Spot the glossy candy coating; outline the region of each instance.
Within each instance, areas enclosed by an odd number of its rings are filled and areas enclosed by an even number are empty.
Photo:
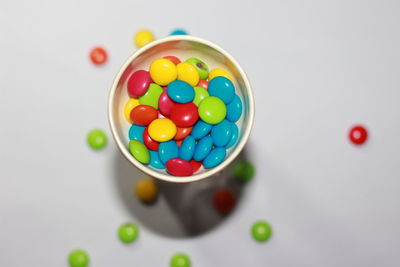
[[[147,126],[143,132],[143,141],[147,148],[154,151],[157,151],[159,146],[159,142],[156,141],[151,138],[148,132],[148,128]]]
[[[199,74],[199,78],[202,80],[208,79],[209,69],[206,63],[201,60],[197,58],[192,57],[185,61],[193,65],[197,70]]]
[[[220,122],[225,118],[226,114],[226,107],[223,101],[217,97],[211,96],[202,100],[199,105],[199,109],[198,112],[202,120],[210,124],[216,124]]]
[[[97,150],[104,148],[107,144],[107,137],[103,130],[99,129],[95,129],[91,131],[90,131],[87,136],[87,140],[88,144],[92,149]]]
[[[87,267],[89,264],[90,258],[89,260],[89,255],[83,250],[78,249],[71,252],[68,257],[68,262],[70,267]]]
[[[196,124],[193,127],[191,134],[195,139],[200,139],[207,135],[211,130],[213,126],[201,120],[198,120]]]
[[[139,105],[139,100],[135,98],[130,98],[125,105],[124,110],[124,116],[127,121],[131,123],[132,123],[130,118],[130,114],[133,108],[134,108]]]
[[[231,122],[227,121],[228,120],[224,120],[218,124],[214,125],[211,131],[211,136],[213,140],[215,146],[220,147],[227,145],[228,143],[231,139],[232,135],[232,131]]]
[[[171,258],[170,263],[170,267],[191,267],[191,262],[189,257],[185,254],[181,253],[177,253]]]
[[[152,82],[149,72],[144,70],[138,70],[132,74],[128,80],[127,84],[127,88],[129,96],[135,98],[139,97],[146,93],[147,90],[149,86]]]
[[[135,224],[129,223],[128,223],[121,225],[118,229],[118,236],[120,240],[124,243],[131,243],[133,242],[138,238],[139,230],[138,226]]]
[[[197,106],[199,106],[200,102],[204,99],[209,96],[209,94],[207,90],[202,87],[198,86],[194,87],[195,96],[193,100],[193,103]]]
[[[194,153],[193,158],[196,161],[201,161],[207,157],[211,150],[213,145],[213,141],[211,137],[209,136],[205,136],[196,144]],[[203,164],[204,166],[204,161]]]
[[[356,145],[361,145],[365,143],[368,137],[368,132],[364,126],[360,125],[357,125],[352,127],[349,133],[349,138],[352,143]]]
[[[207,90],[208,88],[208,81],[204,80],[200,80],[197,86],[200,87],[202,87]]]
[[[156,109],[158,109],[158,105],[159,99],[161,95],[164,91],[161,86],[157,85],[158,84],[151,83],[146,93],[139,98],[139,103],[142,105],[146,105],[151,106]]]
[[[183,159],[187,161],[191,160],[194,154],[196,143],[196,141],[194,137],[190,136],[187,136],[183,141],[179,149],[179,158]]]
[[[173,159],[169,159],[166,164],[167,171],[171,174],[175,176],[189,176],[193,174],[193,169],[191,164],[187,161],[183,159],[179,158],[171,158]]]
[[[219,212],[223,214],[227,214],[231,212],[234,208],[236,205],[236,197],[232,191],[228,189],[221,189],[214,194],[213,199],[213,205],[215,209]]]
[[[146,126],[148,125],[154,120],[158,118],[158,112],[154,107],[146,105],[139,105],[132,109],[130,116],[132,123],[135,124],[142,126]]]
[[[217,68],[215,69],[213,69],[209,74],[208,80],[211,81],[213,78],[221,76],[225,77],[232,81],[233,81],[232,77],[229,73],[224,70]]]
[[[177,80],[170,83],[167,88],[167,92],[169,97],[174,101],[178,103],[187,103],[193,101],[195,94],[195,92],[192,86],[186,82],[181,80]]]
[[[177,127],[177,131],[175,136],[174,139],[175,140],[181,140],[185,138],[191,133],[192,129],[192,127],[182,128],[184,127]]]
[[[130,140],[137,140],[141,142],[143,142],[143,133],[146,128],[145,126],[142,126],[134,124],[130,127],[129,132],[129,134],[128,135]]]
[[[90,52],[90,60],[91,60],[93,64],[97,65],[101,65],[105,63],[107,61],[108,57],[108,55],[105,49],[101,47],[94,47]]]
[[[158,188],[153,178],[149,177],[147,178],[143,178],[137,181],[134,188],[135,194],[140,201],[147,203],[151,203],[155,201],[157,197],[158,192]],[[153,153],[157,153],[155,152],[153,151]]]
[[[220,76],[216,77],[210,81],[208,87],[208,91],[211,96],[215,96],[221,99],[225,104],[229,104],[233,99],[235,95],[235,89],[233,83],[228,79],[225,77]]]
[[[173,158],[177,158],[179,153],[179,149],[178,146],[175,141],[171,140],[169,141],[160,143],[159,150],[158,149],[159,155],[159,157],[163,164],[165,164],[168,160]]]
[[[239,96],[235,94],[234,98],[233,99],[227,106],[227,114],[226,116],[228,120],[232,122],[236,122],[240,117],[241,116],[243,107],[242,108],[242,103]]]
[[[189,163],[191,164],[193,169],[193,173],[197,172],[200,168],[202,165],[202,163],[194,160],[190,160]]]
[[[197,121],[199,116],[197,107],[194,103],[190,102],[191,103],[179,104],[175,104],[171,111],[170,119],[179,127],[191,127]]]
[[[130,152],[134,157],[135,159],[144,164],[148,164],[150,160],[150,155],[149,151],[145,145],[141,142],[137,140],[131,140],[129,143],[129,148]]]
[[[181,64],[181,60],[178,58],[174,56],[164,56],[163,58],[167,59],[171,61],[176,65],[178,65],[180,62]]]
[[[159,152],[157,151],[149,150],[150,154],[150,162],[149,164],[153,167],[157,169],[164,169],[165,167],[164,163],[161,160],[159,156]]]
[[[148,30],[141,30],[136,33],[134,39],[134,43],[135,43],[137,47],[141,47],[149,43],[154,40],[154,37],[152,32]]]
[[[265,221],[258,221],[254,223],[251,228],[251,232],[254,239],[255,240],[259,242],[264,242],[268,240],[271,237],[272,233],[272,228],[270,224]]]
[[[210,153],[206,156],[202,163],[205,168],[212,168],[217,166],[224,161],[224,160],[226,156],[226,149],[222,147],[217,147],[213,149],[212,149]]]
[[[235,123],[231,123],[231,127],[232,133],[231,137],[229,141],[226,145],[225,147],[228,148],[232,147],[237,141],[239,136],[239,130],[236,124]]]
[[[170,98],[168,95],[167,91],[165,90],[160,96],[158,101],[158,105],[159,111],[162,115],[166,116],[170,116],[170,114],[171,110],[174,105],[174,103]]]
[[[160,118],[151,122],[148,128],[148,130],[150,137],[154,140],[158,142],[165,142],[170,140],[173,139],[176,134],[177,130],[176,126],[173,121],[167,118]]]
[[[171,61],[167,59],[163,58],[161,58],[152,62],[150,66],[150,75],[153,81],[159,85],[164,86],[175,80],[176,80],[178,74],[176,65]]]
[[[187,62],[182,62],[177,65],[177,80],[185,81],[193,87],[197,85],[199,81],[199,74],[196,68],[191,64]]]

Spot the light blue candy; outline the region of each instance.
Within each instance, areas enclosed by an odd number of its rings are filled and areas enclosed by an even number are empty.
[[[235,95],[235,89],[233,84],[230,80],[225,77],[221,76],[219,76],[214,78],[209,82],[208,87],[208,91],[211,96],[214,96],[220,98],[225,104],[229,104],[233,99]]]
[[[187,161],[191,160],[193,156],[195,149],[196,141],[194,137],[192,136],[187,136],[183,141],[179,149],[179,158],[183,159]]]
[[[242,113],[242,104],[241,100],[239,96],[235,94],[235,95],[232,101],[226,106],[227,108],[227,119],[232,122],[236,122],[240,117]]]
[[[225,148],[219,147],[212,149],[211,151],[203,161],[202,163],[205,168],[212,168],[219,165],[225,158],[226,156],[226,152]]]
[[[191,135],[192,136],[196,139],[200,139],[207,135],[209,133],[213,126],[201,120],[199,120],[194,126],[192,130]]]
[[[200,161],[202,160],[208,155],[212,148],[213,144],[213,138],[212,140],[211,136],[205,136],[198,142],[195,148],[194,156],[193,157],[195,161]]]
[[[177,29],[173,30],[170,34],[171,35],[188,35],[188,34],[185,30],[181,29]]]
[[[193,100],[195,96],[195,92],[192,86],[189,84],[183,81],[179,80],[176,80],[172,82],[167,86],[167,93],[170,98],[174,101],[178,103],[187,103],[193,101]]]
[[[227,145],[226,144],[226,148],[230,148],[231,147],[237,142],[239,135],[239,130],[236,124],[235,123],[231,123],[231,127],[232,133],[231,138]]]
[[[223,121],[213,126],[212,130],[211,131],[211,136],[215,145],[216,146],[221,147],[226,145],[230,140],[232,136],[232,131],[231,122],[227,121],[228,120],[223,120]]]
[[[129,130],[129,134],[128,135],[130,140],[137,140],[143,143],[143,133],[146,127],[145,126],[141,126],[133,124],[130,128]]]
[[[149,150],[150,152],[150,165],[154,167],[155,168],[160,169],[164,169],[165,167],[165,166],[161,161],[159,157],[159,155],[158,151]]]
[[[160,143],[158,153],[159,153],[159,157],[162,163],[165,164],[168,160],[173,158],[177,158],[179,153],[179,149],[175,141],[174,140],[170,140],[170,141]]]

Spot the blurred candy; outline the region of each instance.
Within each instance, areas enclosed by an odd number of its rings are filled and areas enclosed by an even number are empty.
[[[128,80],[127,85],[128,95],[129,93],[130,97],[134,97],[136,98],[141,96],[146,93],[147,90],[149,86],[152,82],[149,72],[148,72],[144,70],[138,70],[132,74]]]
[[[185,81],[186,82],[192,86],[196,86],[198,84],[199,80],[199,74],[196,68],[191,64],[187,62],[182,62],[177,65],[177,80]]]
[[[118,229],[118,236],[121,241],[125,243],[130,243],[134,242],[137,238],[139,233],[139,230],[136,224],[128,223],[121,225]]]
[[[94,47],[90,52],[90,60],[91,60],[93,64],[98,65],[104,64],[107,61],[108,57],[107,53],[105,49],[101,47]]]
[[[272,233],[272,229],[269,223],[268,223],[264,221],[257,221],[252,225],[251,232],[254,239],[255,240],[259,242],[264,242],[268,240],[271,237]]]
[[[170,267],[191,267],[191,262],[189,257],[185,254],[181,253],[176,253],[171,259],[170,263]]]
[[[84,267],[88,266],[90,260],[88,254],[83,250],[78,249],[71,252],[68,257],[68,262],[70,266],[71,267]]]
[[[170,34],[171,35],[188,35],[188,34],[185,30],[181,29],[177,29],[173,30]]]
[[[158,192],[158,188],[153,178],[149,177],[147,178],[143,178],[139,180],[136,182],[134,190],[137,197],[140,201],[147,203],[151,203],[155,201],[157,197]]]
[[[178,65],[180,62],[181,64],[181,60],[178,58],[174,56],[164,56],[163,58],[167,59],[171,61],[176,65]]]
[[[178,74],[177,69],[177,68],[173,62],[169,60],[164,58],[160,58],[152,62],[150,66],[150,75],[153,81],[159,85],[164,86],[175,80],[176,80]]]
[[[171,174],[175,176],[189,176],[193,174],[193,169],[191,164],[187,161],[183,159],[179,158],[171,158],[173,159],[169,159],[166,164],[167,171]]]
[[[207,90],[208,88],[208,81],[204,80],[200,80],[197,86],[200,87],[202,87]]]
[[[232,211],[236,204],[236,198],[234,194],[230,190],[226,189],[221,189],[214,194],[213,199],[213,204],[215,209],[219,212],[223,214],[227,214],[231,212]]]
[[[255,169],[252,163],[245,161],[241,160],[237,162],[236,162],[233,167],[233,171],[234,177],[238,180],[242,182],[246,182],[250,180],[254,177],[255,171]]]
[[[94,129],[89,132],[87,136],[87,141],[89,145],[92,149],[97,150],[101,149],[105,147],[107,143],[107,137],[105,133],[100,129]]]
[[[349,133],[349,137],[352,143],[356,145],[361,145],[365,143],[368,137],[368,133],[365,127],[361,125],[357,125],[352,127]]]
[[[151,31],[147,30],[143,30],[139,31],[135,34],[134,39],[135,44],[137,47],[141,47],[153,41],[154,39],[153,33]]]

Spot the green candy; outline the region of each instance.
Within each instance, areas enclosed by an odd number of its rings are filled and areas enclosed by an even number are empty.
[[[209,96],[209,94],[207,90],[202,87],[194,87],[195,95],[193,102],[196,106],[199,106],[200,102],[204,99]]]
[[[128,223],[121,225],[118,230],[118,236],[121,241],[125,243],[130,243],[134,242],[137,238],[139,233],[139,230],[136,224]]]
[[[137,140],[131,140],[129,144],[129,148],[130,152],[135,158],[135,159],[144,164],[148,164],[150,160],[150,154],[146,146],[141,142]]]
[[[225,118],[226,114],[226,107],[224,103],[220,98],[212,96],[209,96],[204,99],[200,102],[198,110],[200,118],[207,123],[212,124],[217,124],[223,120]]]
[[[270,224],[264,221],[257,221],[252,225],[251,232],[254,239],[259,242],[264,242],[268,240],[271,236],[272,232],[272,228],[271,228]]]
[[[74,250],[69,254],[68,259],[69,265],[72,267],[84,267],[88,266],[89,262],[89,257],[87,253],[85,251],[81,250]]]
[[[255,171],[254,165],[252,163],[245,161],[239,161],[233,165],[233,173],[235,178],[240,181],[242,182],[246,182],[250,180],[254,177]]]
[[[171,259],[170,263],[170,267],[189,267],[191,266],[191,262],[189,257],[185,254],[181,253],[176,253]]]
[[[98,129],[94,129],[88,133],[87,138],[88,145],[93,149],[97,150],[101,149],[105,147],[107,143],[107,137],[103,130]]]
[[[163,92],[163,91],[162,87],[157,84],[153,83],[151,83],[147,91],[143,96],[139,97],[139,103],[142,105],[148,105],[153,107],[156,109],[158,109],[158,101],[160,96]]]
[[[193,65],[197,70],[199,74],[199,78],[202,80],[204,80],[208,78],[209,73],[209,69],[206,63],[205,64],[202,60],[195,58],[191,58],[185,61]]]

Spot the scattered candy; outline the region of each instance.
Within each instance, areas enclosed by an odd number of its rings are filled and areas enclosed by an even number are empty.
[[[171,35],[188,35],[188,34],[185,30],[181,29],[177,29],[173,30],[170,34]]]
[[[78,249],[80,250],[75,250],[70,253],[68,257],[68,260],[70,267],[84,267],[88,266],[90,260],[88,255],[85,251]]]
[[[153,41],[154,39],[154,37],[151,31],[147,30],[142,30],[138,32],[137,32],[134,38],[134,41],[137,47],[141,47]]]
[[[145,145],[141,142],[137,140],[131,140],[129,144],[129,148],[130,152],[135,158],[135,159],[144,164],[145,164],[149,163],[150,159],[150,155],[149,151]]]
[[[252,225],[251,232],[254,239],[255,240],[259,242],[264,242],[268,240],[271,236],[272,232],[272,228],[271,228],[270,224],[264,221],[257,221]]]
[[[349,133],[349,137],[352,143],[356,145],[361,145],[365,143],[368,137],[368,133],[365,127],[361,125],[357,125],[352,127]]]
[[[134,98],[132,98],[127,101],[127,102],[124,109],[124,115],[127,121],[131,123],[132,123],[131,119],[130,118],[130,114],[133,108],[134,108],[139,105],[139,100]]]
[[[210,82],[213,78],[221,76],[228,78],[229,80],[233,81],[233,80],[230,74],[225,71],[221,69],[220,69],[216,68],[218,69],[214,69],[209,73],[209,77],[208,78]]]
[[[158,188],[156,184],[153,179],[153,178],[148,177],[150,178],[143,178],[138,181],[137,182],[135,186],[135,193],[138,199],[143,202],[147,203],[151,203],[155,201],[157,197],[158,192]]]
[[[192,86],[196,86],[198,83],[200,78],[199,77],[199,73],[197,69],[191,64],[187,62],[182,62],[177,65],[177,73],[178,71],[177,79],[186,82]]]
[[[138,238],[139,230],[136,224],[128,223],[121,225],[118,229],[118,236],[121,241],[125,243],[131,243],[135,241]]]
[[[243,161],[242,160],[237,162],[236,162],[233,167],[233,171],[234,177],[238,180],[242,182],[246,182],[250,180],[254,177],[255,171],[254,165],[249,162]]]
[[[193,169],[191,164],[187,161],[183,159],[179,158],[172,158],[167,161],[166,164],[167,171],[171,174],[175,176],[189,176],[193,174]]]
[[[213,202],[214,208],[218,211],[223,214],[227,214],[231,212],[235,206],[236,204],[236,198],[235,196],[230,190],[226,189],[221,189],[214,194],[213,198]]]
[[[197,70],[199,74],[199,78],[202,80],[206,80],[208,77],[209,73],[209,69],[206,63],[197,58],[191,58],[185,61],[193,65]]]
[[[178,253],[172,256],[170,263],[170,267],[191,267],[191,262],[189,257],[185,254],[181,253]]]
[[[87,141],[89,145],[92,149],[98,150],[103,148],[106,146],[107,142],[107,137],[103,130],[97,129],[93,129],[95,130],[90,131],[87,136]]]
[[[91,60],[93,64],[97,65],[101,65],[105,63],[107,61],[108,57],[108,55],[105,49],[101,47],[94,47],[90,52],[90,60]]]

